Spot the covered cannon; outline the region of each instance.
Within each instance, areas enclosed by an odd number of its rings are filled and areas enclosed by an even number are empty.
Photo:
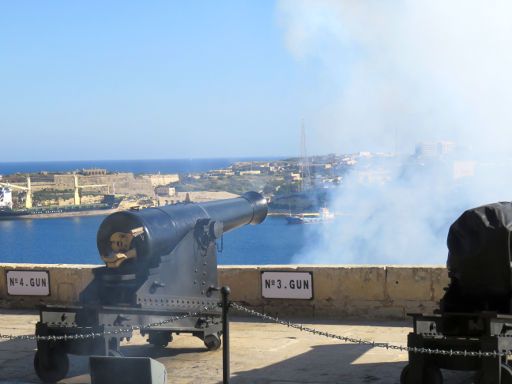
[[[448,235],[447,243],[449,251],[447,265],[450,280],[450,284],[441,302],[441,311],[446,312],[466,312],[493,311],[505,314],[511,314],[512,286],[511,250],[512,242],[512,202],[501,202],[483,206],[465,211],[451,226]]]
[[[41,309],[40,320],[36,327],[36,334],[40,336],[78,335],[79,337],[57,342],[39,341],[35,361],[36,372],[43,381],[57,381],[67,374],[67,354],[98,355],[118,354],[121,339],[131,337],[134,328],[140,329],[141,335],[148,335],[148,340],[152,345],[164,347],[172,340],[172,333],[190,333],[202,339],[208,349],[216,349],[220,347],[221,324],[221,309],[218,305],[219,301],[217,273],[217,241],[224,233],[247,224],[260,224],[265,218],[268,210],[266,200],[257,192],[248,192],[240,197],[203,203],[186,203],[146,209],[117,212],[104,219],[97,233],[97,247],[105,266],[93,269],[94,279],[80,294],[80,305],[72,307],[45,306]],[[88,334],[102,335],[97,337],[80,337]],[[179,320],[171,320],[178,315]]]
[[[408,346],[424,352],[409,352],[409,363],[402,372],[400,384],[442,384],[441,369],[464,370],[476,371],[473,384],[499,384],[512,383],[512,368],[506,359],[512,348],[512,202],[502,202],[486,205],[465,211],[450,227],[447,240],[448,250],[447,268],[450,282],[440,303],[440,308],[433,314],[410,314],[413,318],[414,331],[408,335]]]

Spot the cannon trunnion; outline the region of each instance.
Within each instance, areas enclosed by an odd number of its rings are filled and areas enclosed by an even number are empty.
[[[413,318],[413,331],[408,336],[408,347],[421,349],[421,352],[409,352],[409,363],[402,372],[400,384],[442,384],[441,369],[475,371],[474,384],[505,384],[512,383],[512,367],[508,362],[506,352],[512,350],[512,211],[512,202],[501,202],[467,210],[450,227],[447,243],[449,251],[447,265],[450,282],[440,303],[440,308],[433,314],[410,314]],[[444,353],[435,352],[435,350],[449,351]],[[449,350],[462,352],[456,355]]]
[[[221,342],[221,313],[219,293],[214,288],[218,286],[217,273],[217,241],[224,233],[244,225],[261,223],[267,215],[267,202],[261,195],[255,192],[249,192],[238,198],[202,203],[179,204],[142,210],[117,212],[105,218],[97,233],[97,247],[105,266],[93,269],[93,281],[79,294],[79,303],[74,306],[43,306],[40,311],[40,320],[36,326],[36,335],[49,337],[37,342],[38,349],[34,361],[37,374],[45,382],[54,382],[66,377],[69,363],[66,354],[93,355],[118,355],[121,340],[131,338],[135,328],[148,337],[148,343],[162,348],[172,341],[173,334],[190,333],[202,339],[209,350],[219,349]]]

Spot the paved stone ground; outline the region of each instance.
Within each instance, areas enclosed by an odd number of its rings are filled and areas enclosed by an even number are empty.
[[[231,383],[274,384],[306,383],[311,384],[340,383],[366,383],[391,384],[399,383],[400,372],[407,360],[407,354],[365,346],[346,344],[279,325],[260,322],[256,319],[236,318],[231,322]],[[193,383],[220,383],[222,378],[222,351],[208,352],[204,347],[202,341],[189,335],[180,335],[166,348],[161,349],[153,348],[138,335],[122,345],[122,353],[128,356],[149,356],[163,363],[167,368],[169,378],[168,383],[178,384]],[[406,335],[410,330],[408,322],[348,322],[316,321],[310,326],[337,334],[402,344],[406,344]],[[1,341],[0,346],[0,383],[38,383],[32,364],[35,347],[35,341]],[[37,317],[34,312],[0,310],[0,334],[33,334]],[[88,361],[86,357],[71,356],[69,377],[62,383],[90,383],[88,372]],[[470,374],[444,371],[445,384],[471,383]]]

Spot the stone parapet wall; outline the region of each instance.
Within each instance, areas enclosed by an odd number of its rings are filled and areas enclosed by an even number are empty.
[[[98,266],[92,265],[42,264],[8,264],[0,264],[0,308],[35,308],[40,305],[45,304],[71,304],[76,303],[80,292],[93,279],[92,269]],[[7,284],[6,273],[10,270],[41,270],[49,272],[50,282],[50,296],[10,296],[7,291]]]
[[[256,309],[275,315],[293,317],[388,319],[405,319],[408,312],[432,312],[436,307],[448,284],[447,269],[442,266],[388,266],[344,265],[276,265],[272,266],[219,266],[219,276],[220,284],[230,286],[232,292],[231,299]],[[77,302],[79,293],[92,280],[92,265],[45,265],[23,264],[0,264],[0,308],[34,308],[41,304],[72,304]],[[261,275],[262,271],[307,271],[313,273],[313,290],[314,296],[313,300],[263,299],[261,293]],[[50,296],[11,296],[7,294],[6,271],[14,269],[33,270],[48,270],[50,274]]]

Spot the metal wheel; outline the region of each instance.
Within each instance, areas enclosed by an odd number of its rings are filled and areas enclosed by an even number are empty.
[[[43,382],[48,383],[54,383],[61,380],[66,377],[69,369],[69,361],[68,357],[66,353],[53,350],[50,350],[46,358],[47,362],[43,363],[44,359],[41,357],[41,353],[38,349],[34,357],[34,367],[37,375]]]
[[[507,364],[502,364],[501,367],[501,383],[499,384],[512,384],[512,367]],[[475,375],[473,380],[474,384],[480,384],[484,375],[483,371],[476,371]]]
[[[501,367],[501,384],[512,384],[512,367],[507,364],[502,364]]]
[[[221,341],[220,337],[216,334],[209,334],[211,335],[207,335],[204,339],[204,343],[208,350],[213,351],[219,349],[221,345]]]
[[[148,342],[155,347],[163,348],[167,346],[169,342],[171,342],[173,338],[171,332],[165,331],[157,331],[153,332],[150,332],[149,335]]]
[[[424,367],[422,376],[423,380],[423,384],[443,384],[443,378],[440,368],[430,365]],[[400,378],[400,384],[417,384],[412,378],[410,372],[411,372],[410,363],[403,368]]]

